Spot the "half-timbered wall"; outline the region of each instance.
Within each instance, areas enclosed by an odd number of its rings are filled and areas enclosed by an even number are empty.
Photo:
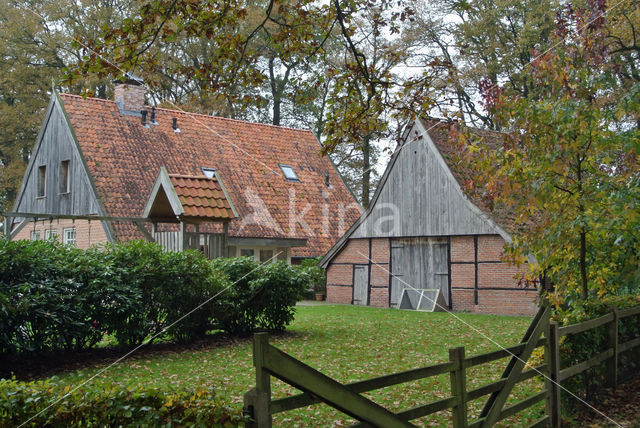
[[[350,239],[329,265],[327,269],[327,301],[335,303],[362,303],[365,299],[354,288],[357,279],[364,277],[361,266],[367,266],[369,270],[369,305],[383,307],[395,306],[402,288],[440,288],[450,309],[457,311],[517,315],[531,315],[537,311],[536,300],[538,292],[534,286],[525,286],[521,280],[528,266],[516,267],[502,260],[502,253],[505,242],[499,235],[473,235],[452,237],[395,239],[383,238],[362,238]]]

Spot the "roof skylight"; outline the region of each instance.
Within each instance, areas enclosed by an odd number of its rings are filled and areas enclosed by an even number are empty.
[[[292,181],[299,181],[299,179],[297,175],[292,166],[281,164],[279,165],[286,179]]]
[[[201,167],[201,170],[203,174],[204,175],[208,178],[213,178],[215,174],[216,170],[215,168],[207,167]]]

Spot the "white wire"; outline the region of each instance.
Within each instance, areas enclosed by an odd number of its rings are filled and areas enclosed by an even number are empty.
[[[261,267],[271,262],[272,258],[260,264],[240,278],[200,304],[160,331],[148,339],[146,342],[139,345],[96,373],[88,379],[84,381],[59,398],[18,426],[18,428],[22,427],[59,402],[72,394],[80,388],[90,382],[94,379],[143,347],[147,345],[153,340],[163,334],[171,328],[208,303],[209,303],[252,273]],[[283,253],[282,250],[273,257],[276,257]]]
[[[448,314],[452,316],[466,326],[473,330],[484,338],[488,340],[493,344],[499,347],[499,349],[504,351],[521,362],[527,365],[527,362],[523,360],[517,355],[497,342],[478,328],[467,322],[446,308],[434,301],[434,306],[436,305]],[[581,398],[575,394],[534,367],[530,369],[536,372],[552,383],[556,385],[567,393],[581,402],[617,426],[622,428],[623,426],[619,423]],[[393,275],[386,267],[375,262],[371,258],[360,252],[358,252],[361,256],[366,258],[372,264],[383,269],[390,275]],[[409,288],[415,291],[421,292],[424,290],[415,288],[399,277],[393,277],[397,279]],[[423,296],[432,301],[429,297]]]

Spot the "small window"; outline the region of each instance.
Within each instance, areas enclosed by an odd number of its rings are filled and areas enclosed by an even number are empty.
[[[204,175],[208,178],[213,178],[215,174],[216,170],[215,168],[203,167],[201,167],[201,170]]]
[[[60,187],[59,192],[62,194],[69,192],[69,160],[61,161],[60,170]]]
[[[240,256],[243,257],[254,257],[254,250],[252,249],[241,249],[240,252]]]
[[[48,229],[46,230],[45,231],[45,239],[48,240],[57,240],[57,230],[53,229]]]
[[[76,229],[74,228],[65,228],[63,231],[63,242],[65,245],[76,246]]]
[[[274,251],[272,250],[260,250],[260,261],[261,263],[265,263],[271,261],[274,257]]]
[[[45,196],[46,184],[46,166],[43,165],[38,167],[38,171],[37,192],[37,196],[39,197],[43,197]]]
[[[286,179],[290,181],[299,181],[299,179],[292,166],[286,165],[281,164],[279,165]]]
[[[40,231],[36,230],[32,231],[31,230],[31,235],[30,239],[33,241],[40,240]]]

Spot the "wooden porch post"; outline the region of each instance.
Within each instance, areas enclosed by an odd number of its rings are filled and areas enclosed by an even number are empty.
[[[180,221],[179,240],[178,244],[179,246],[179,251],[183,251],[187,248],[186,241],[186,224],[184,221]]]
[[[223,225],[223,231],[222,248],[222,252],[221,256],[226,258],[227,256],[228,258],[228,234],[229,222],[224,222]]]

